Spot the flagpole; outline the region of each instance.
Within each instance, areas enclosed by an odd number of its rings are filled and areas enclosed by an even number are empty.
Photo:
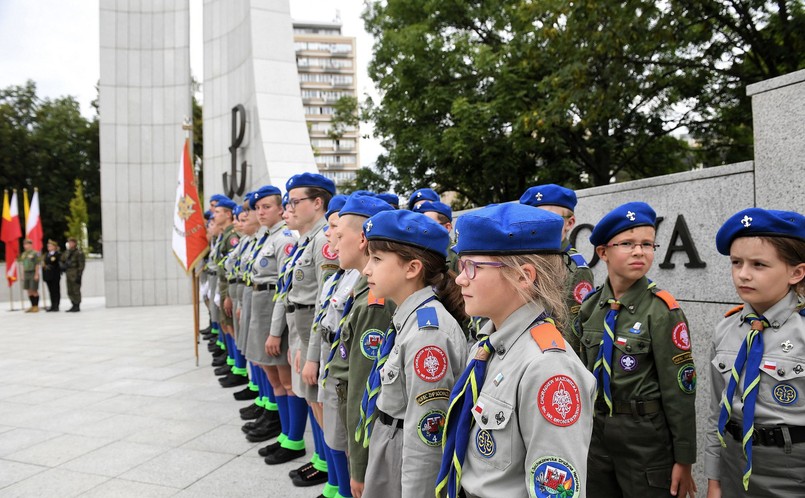
[[[191,274],[191,279],[193,302],[193,338],[196,367],[199,367],[199,352],[198,347],[200,331],[199,328],[199,295],[198,278],[194,268]],[[185,138],[190,142],[192,147],[191,134],[193,129],[192,118],[185,116],[182,126],[182,128],[185,132]]]

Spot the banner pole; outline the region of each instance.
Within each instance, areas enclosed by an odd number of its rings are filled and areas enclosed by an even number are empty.
[[[193,313],[194,329],[194,349],[195,353],[196,367],[200,366],[199,365],[199,293],[198,278],[197,273],[193,269],[192,276]]]

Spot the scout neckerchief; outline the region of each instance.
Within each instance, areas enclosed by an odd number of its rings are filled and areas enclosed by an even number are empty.
[[[267,239],[270,235],[270,231],[266,229],[266,231],[256,244],[253,245],[250,249],[251,255],[251,259],[247,262],[246,267],[244,274],[248,283],[251,284],[252,272],[253,267],[257,257],[260,251],[264,245]]]
[[[738,352],[723,399],[718,425],[718,436],[722,446],[726,446],[724,439],[726,425],[731,416],[733,396],[741,373],[745,368],[745,374],[742,398],[743,404],[743,447],[747,462],[742,480],[744,488],[747,491],[752,470],[752,438],[754,431],[754,421],[755,403],[758,393],[760,363],[762,358],[764,349],[762,332],[769,324],[765,317],[749,312],[743,319],[750,325],[750,329]]]
[[[294,258],[299,246],[298,240],[293,246],[290,255],[285,258],[281,267],[278,273],[278,279],[274,297],[272,301],[276,301],[284,297],[283,291],[288,283],[286,280],[286,276],[292,275],[291,262]]]
[[[327,361],[325,365],[322,381],[322,386],[326,386],[326,380],[329,374],[330,366],[335,354],[335,352],[341,344],[341,337],[342,329],[354,304],[354,295],[352,294],[347,299],[345,303],[334,339],[331,345]]]
[[[483,386],[489,359],[493,352],[490,335],[480,341],[475,355],[455,384],[450,397],[448,412],[445,419],[442,460],[436,482],[436,495],[440,496],[447,487],[447,497],[456,498],[460,489],[461,471],[464,461],[471,430],[474,423],[473,408],[477,405],[480,392]],[[544,321],[554,324],[554,320],[543,313],[532,323]]]
[[[241,258],[244,252],[253,244],[254,240],[253,239],[241,244],[231,253],[234,260],[231,269],[227,273],[227,279],[234,279],[238,277],[240,272]],[[239,242],[244,242],[243,237],[241,237]]]
[[[355,438],[356,442],[360,442],[363,434],[363,446],[368,447],[370,436],[371,438],[372,425],[377,415],[376,405],[381,383],[381,371],[395,343],[397,331],[392,321],[382,340],[377,356],[375,358],[374,364],[367,380],[365,390],[361,401],[360,414],[360,419],[356,429]],[[436,299],[436,295],[432,295],[425,300],[414,309],[415,311],[421,308],[428,303]]]
[[[340,268],[334,275],[330,282],[330,286],[321,305],[320,309],[315,317],[312,330],[315,332],[326,313],[329,307],[330,301],[336,289],[341,278],[346,271]]]

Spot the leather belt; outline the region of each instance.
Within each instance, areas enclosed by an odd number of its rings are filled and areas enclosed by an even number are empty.
[[[404,421],[401,419],[395,419],[390,416],[382,411],[378,410],[378,415],[377,419],[385,425],[397,428],[398,429],[402,429],[404,425]]]
[[[288,307],[286,309],[287,313],[291,313],[298,309],[299,310],[306,310],[313,309],[315,308],[315,304],[308,305],[304,305],[292,303],[289,303]]]
[[[634,416],[642,416],[657,413],[662,411],[660,400],[615,400],[613,403],[613,414],[630,414]],[[596,409],[601,412],[608,412],[608,408],[604,402],[600,401],[596,403]]]
[[[751,441],[756,445],[785,447],[785,442],[784,431],[788,431],[792,445],[793,444],[805,442],[805,427],[801,426],[755,426]],[[743,441],[743,428],[733,421],[729,421],[726,426],[726,432],[732,435],[735,440],[741,442]]]
[[[255,283],[254,285],[253,283],[253,289],[257,291],[261,291],[272,290],[276,289],[276,285],[274,284],[270,284],[266,283],[260,284]]]

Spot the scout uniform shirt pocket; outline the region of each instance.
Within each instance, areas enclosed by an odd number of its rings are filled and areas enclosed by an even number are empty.
[[[805,389],[805,373],[803,369],[805,365],[805,360],[796,357],[786,358],[778,356],[764,356],[760,365],[761,377],[758,396],[764,403],[771,407],[780,407],[784,410],[788,408],[801,407],[805,405],[802,399],[803,389]]]
[[[312,251],[306,251],[306,253],[302,255],[296,263],[294,270],[294,281],[298,283],[306,280],[310,281],[311,279],[315,281],[314,257],[309,253]]]
[[[612,360],[613,375],[633,373],[648,366],[648,358],[646,355],[651,351],[651,340],[647,337],[616,334],[613,346],[615,348]]]
[[[469,444],[470,449],[469,453],[475,462],[501,470],[506,470],[512,463],[512,440],[515,427],[510,422],[513,416],[513,407],[509,403],[492,397],[485,393],[481,393],[477,402],[471,411],[477,425],[472,432]]]
[[[407,404],[407,399],[404,386],[404,382],[401,378],[404,374],[398,364],[394,363],[394,359],[390,353],[388,360],[382,368],[380,373],[382,398],[378,400],[378,407],[390,416],[398,418],[402,418]]]

